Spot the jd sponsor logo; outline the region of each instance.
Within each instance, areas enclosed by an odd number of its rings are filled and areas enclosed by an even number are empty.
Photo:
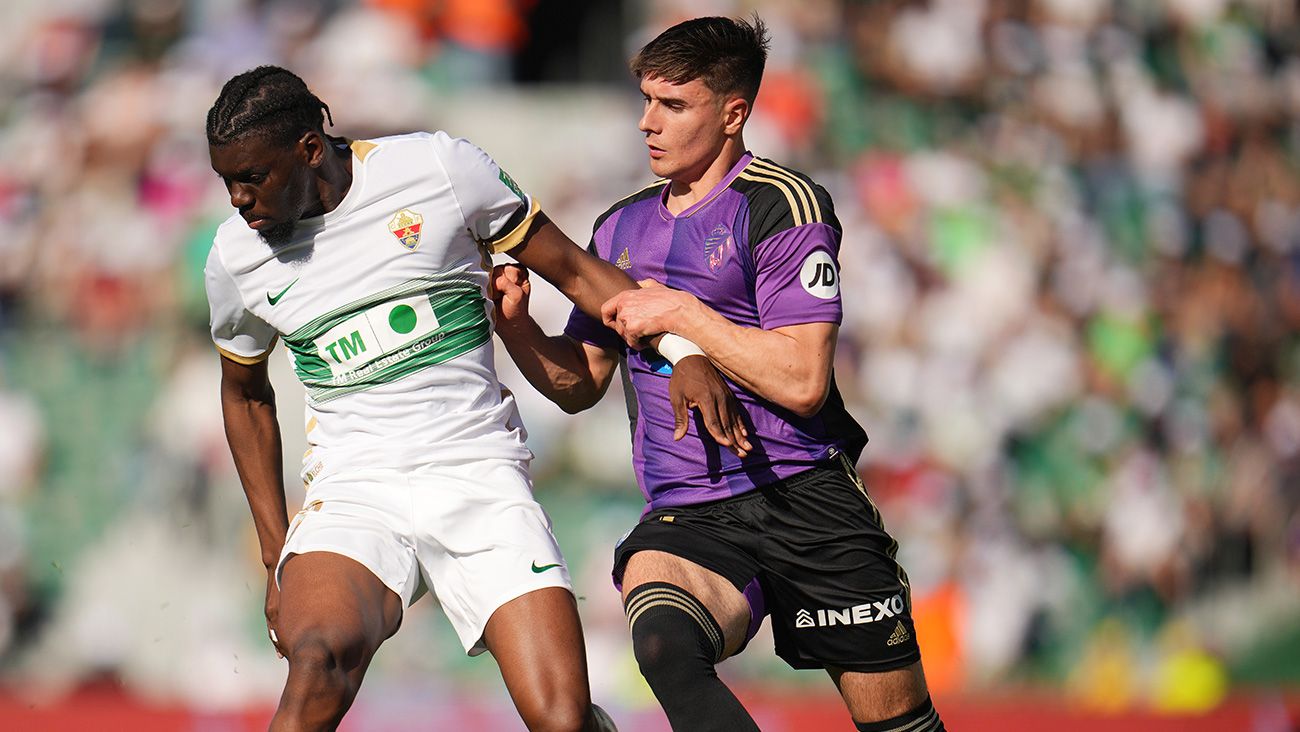
[[[827,300],[834,298],[839,293],[839,279],[837,269],[833,258],[827,253],[823,251],[814,251],[807,256],[802,265],[800,273],[800,283],[807,292],[817,298]]]
[[[813,612],[803,609],[798,610],[795,616],[795,628],[828,627],[842,625],[857,625],[866,624],[897,616],[903,612],[905,606],[900,593],[885,600],[869,602],[842,609],[819,609]]]

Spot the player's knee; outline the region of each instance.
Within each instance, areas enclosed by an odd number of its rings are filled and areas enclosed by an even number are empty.
[[[367,655],[366,645],[361,638],[323,628],[305,630],[286,644],[286,655],[292,672],[317,676],[345,675],[363,663]]]
[[[530,732],[582,732],[585,728],[590,708],[589,701],[578,698],[578,694],[546,699],[536,699],[530,704],[520,706],[519,711],[522,719]]]
[[[684,681],[689,677],[712,673],[712,667],[720,659],[724,645],[722,630],[705,606],[696,598],[681,588],[668,583],[646,583],[629,592],[626,608],[631,628],[634,654],[643,675],[652,686],[662,682]]]
[[[658,624],[646,621],[639,629],[634,627],[632,635],[634,655],[643,674],[653,673],[667,665],[674,663],[673,656],[680,654],[683,648],[672,649],[672,639],[665,636],[663,632],[653,626]]]

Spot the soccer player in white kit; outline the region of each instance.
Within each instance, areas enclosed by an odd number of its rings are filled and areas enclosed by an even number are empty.
[[[378,646],[398,629],[404,608],[428,589],[435,593],[469,655],[491,651],[522,719],[533,730],[609,729],[613,725],[590,701],[581,631],[567,569],[544,512],[532,497],[525,434],[512,395],[497,382],[493,361],[491,307],[487,292],[491,252],[509,252],[597,317],[601,302],[634,284],[621,271],[576,247],[487,155],[469,142],[440,133],[416,133],[349,143],[323,133],[322,116],[330,111],[295,74],[277,67],[260,67],[228,80],[207,118],[211,161],[238,211],[218,229],[205,271],[213,338],[223,358],[221,395],[227,436],[248,498],[268,574],[266,612],[272,642],[289,661],[289,674],[271,729],[333,729],[344,715]],[[304,508],[290,520],[285,507],[278,428],[265,358],[282,339],[307,393]],[[705,358],[679,360],[691,373],[676,386],[682,413],[694,405],[720,440],[742,448],[744,427],[726,386]]]

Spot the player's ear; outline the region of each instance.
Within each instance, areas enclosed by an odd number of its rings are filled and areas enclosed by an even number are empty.
[[[297,149],[302,158],[309,166],[314,168],[318,167],[324,162],[327,147],[320,133],[310,129],[300,137],[297,143]]]
[[[734,135],[740,132],[751,111],[751,104],[742,97],[733,97],[723,104],[723,115],[724,133],[728,135]]]

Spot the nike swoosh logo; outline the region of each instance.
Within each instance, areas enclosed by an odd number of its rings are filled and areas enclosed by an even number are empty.
[[[267,301],[271,306],[275,306],[286,293],[298,280],[296,277],[294,281],[293,281],[277,294],[272,296],[270,292],[266,292]]]
[[[562,566],[558,563],[553,564],[549,564],[540,566],[534,561],[531,568],[534,573],[541,573],[554,568]]]

